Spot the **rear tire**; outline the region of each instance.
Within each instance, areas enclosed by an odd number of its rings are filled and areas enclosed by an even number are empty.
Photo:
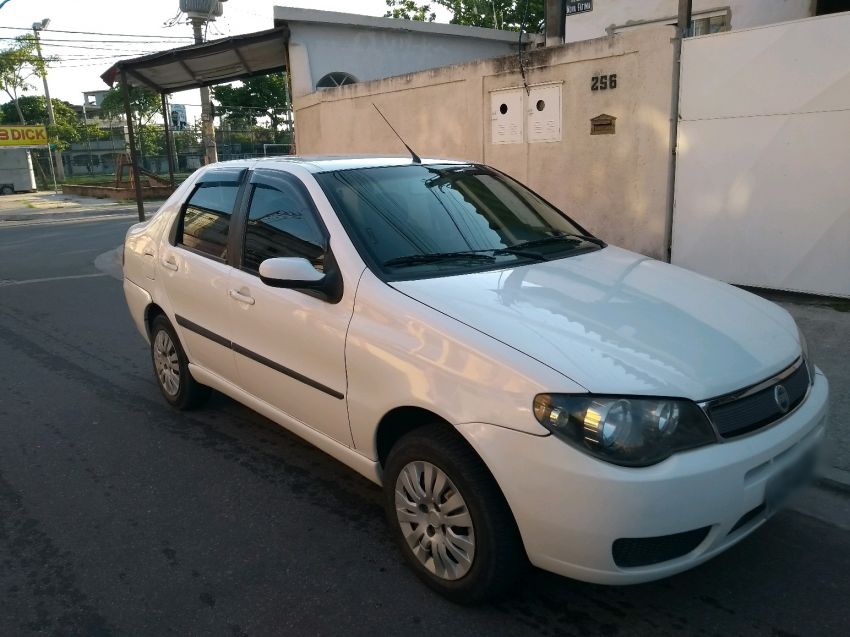
[[[408,564],[427,585],[452,601],[463,604],[473,604],[498,596],[508,591],[527,563],[517,527],[507,504],[493,477],[482,461],[457,434],[445,425],[435,424],[416,429],[399,440],[390,452],[384,472],[384,490],[386,514],[394,537]]]
[[[150,333],[151,355],[158,386],[163,396],[169,404],[179,410],[189,410],[201,406],[209,397],[210,389],[199,383],[192,377],[188,368],[188,359],[168,319],[164,315],[160,314],[152,320]]]
[[[0,190],[0,195],[10,195],[14,194],[14,188],[8,185],[4,185]]]

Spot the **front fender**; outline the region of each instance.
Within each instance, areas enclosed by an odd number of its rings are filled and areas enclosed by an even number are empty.
[[[361,280],[346,343],[349,413],[355,448],[373,459],[377,458],[375,428],[385,414],[398,407],[405,406],[429,410],[455,426],[471,422],[485,422],[534,435],[545,435],[549,433],[533,418],[532,403],[535,395],[542,392],[584,393],[583,389],[568,378],[522,353],[427,306],[392,288],[367,271]]]

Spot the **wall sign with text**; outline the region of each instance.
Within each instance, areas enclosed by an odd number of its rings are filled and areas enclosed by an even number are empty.
[[[0,146],[34,146],[38,145],[43,146],[48,144],[47,132],[45,126],[8,125],[0,126]]]
[[[593,9],[593,4],[592,0],[565,0],[564,7],[565,7],[564,14],[568,17],[577,14],[592,11]]]
[[[607,75],[596,75],[591,78],[591,91],[605,90],[617,88],[617,74],[609,74]]]

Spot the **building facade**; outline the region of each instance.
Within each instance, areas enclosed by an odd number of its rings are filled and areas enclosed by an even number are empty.
[[[550,22],[546,39],[548,45],[585,40],[651,26],[673,25],[677,23],[679,0],[547,0],[547,18]],[[850,10],[850,0],[692,0],[692,15],[690,35],[702,35],[761,26],[837,12]]]
[[[317,10],[275,6],[274,11],[275,26],[286,26],[289,32],[288,57],[293,96],[301,96],[319,90],[455,64],[507,54],[517,50],[519,34],[501,30],[384,18]]]

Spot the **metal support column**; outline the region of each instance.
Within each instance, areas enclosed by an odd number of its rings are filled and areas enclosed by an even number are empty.
[[[129,138],[132,174],[135,188],[139,221],[141,222],[145,221],[145,214],[143,200],[142,188],[138,163],[138,155],[136,145],[129,91],[129,87],[127,82],[126,73],[122,68],[121,77],[122,91]]]
[[[173,135],[172,129],[169,125],[169,117],[167,97],[166,93],[160,93],[164,126],[164,130],[170,182],[172,189],[175,188],[175,177]]]
[[[677,166],[678,132],[680,100],[681,63],[683,40],[690,35],[692,12],[692,0],[679,0],[677,27],[676,36],[673,41],[673,68],[671,102],[671,113],[669,134],[670,144],[670,151],[668,163],[668,175],[666,208],[664,232],[664,257],[667,262],[672,262],[672,230],[675,205],[675,183]]]

